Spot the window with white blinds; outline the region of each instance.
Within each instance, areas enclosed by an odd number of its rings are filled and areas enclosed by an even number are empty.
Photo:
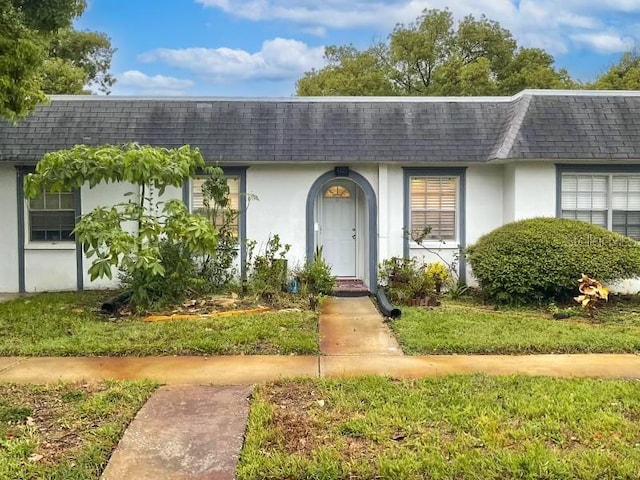
[[[437,240],[457,240],[457,214],[458,178],[446,176],[426,176],[424,177],[410,177],[410,217],[412,238],[420,237],[425,228],[431,229],[426,239]]]
[[[205,211],[204,198],[202,192],[202,186],[206,180],[206,178],[200,177],[192,180],[192,184],[191,207],[193,212],[198,213],[204,213]],[[229,191],[230,208],[235,212],[239,212],[239,177],[235,176],[226,177],[230,192]],[[237,238],[238,230],[238,217],[237,213],[234,217],[234,222],[232,226],[232,230]],[[223,220],[222,216],[219,216],[213,220],[214,225],[218,225],[222,224]]]
[[[590,174],[562,173],[561,202],[562,217],[580,220],[595,224],[630,237],[636,240],[640,240],[640,176],[625,174]]]

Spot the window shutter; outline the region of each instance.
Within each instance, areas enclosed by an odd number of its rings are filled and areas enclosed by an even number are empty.
[[[204,208],[204,205],[202,191],[202,186],[206,179],[204,178],[196,178],[192,180],[192,187],[191,208],[194,213]]]
[[[427,226],[431,229],[427,239],[455,240],[456,234],[457,182],[456,177],[413,177],[410,182],[411,231],[415,235],[421,234]]]

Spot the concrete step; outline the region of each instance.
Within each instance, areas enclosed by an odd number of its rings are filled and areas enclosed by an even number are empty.
[[[336,281],[336,285],[333,292],[333,295],[339,297],[350,297],[369,296],[370,292],[369,290],[361,279],[353,278],[338,278]]]

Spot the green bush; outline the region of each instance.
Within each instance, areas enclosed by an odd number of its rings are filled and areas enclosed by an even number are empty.
[[[435,276],[427,273],[429,265],[422,262],[415,258],[408,258],[392,257],[383,261],[379,266],[379,278],[380,284],[386,288],[387,296],[391,302],[402,305],[410,305],[412,300],[417,299],[425,298],[435,293],[436,280]]]
[[[629,238],[609,231],[601,227],[575,220],[551,218],[533,218],[505,225],[480,238],[477,243],[467,248],[465,254],[486,297],[501,303],[533,303],[557,299],[562,300],[569,298],[576,290],[581,274],[586,274],[603,282],[607,282],[640,276],[640,244]]]
[[[143,269],[134,269],[121,275],[120,279],[124,289],[131,292],[131,302],[139,309],[154,307],[163,307],[182,302],[188,295],[197,295],[209,289],[206,280],[197,275],[197,263],[186,247],[182,245],[164,240],[159,244],[159,253],[160,261],[164,271],[162,275],[153,273]]]
[[[260,251],[255,254],[255,249],[257,244],[254,240],[247,241],[247,258],[246,262],[248,273],[247,285],[248,291],[257,297],[270,302],[275,296],[286,288],[288,263],[287,263],[286,255],[292,246],[288,244],[282,244],[279,235],[276,234],[269,237],[266,243]]]
[[[323,257],[323,251],[322,247],[317,247],[314,253],[313,259],[306,262],[303,268],[299,269],[295,274],[300,283],[303,293],[315,295],[323,294],[327,295],[331,294],[335,287],[336,279],[331,273],[331,268],[326,262]]]

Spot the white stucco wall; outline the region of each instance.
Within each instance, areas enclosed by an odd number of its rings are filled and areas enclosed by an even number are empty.
[[[387,225],[379,224],[381,235],[380,241],[384,242],[385,246],[380,248],[379,263],[386,258],[397,257],[402,257],[404,253],[404,178],[403,169],[396,165],[389,165],[387,175],[388,183],[388,196],[386,202],[386,217],[388,221]]]
[[[556,166],[550,162],[525,162],[515,164],[514,184],[513,189],[514,193],[513,208],[514,215],[513,220],[518,220],[537,217],[556,217]]]
[[[555,216],[555,166],[550,163],[525,162],[506,165],[484,165],[468,167],[466,174],[466,242],[471,244],[484,234],[509,221],[536,216]],[[279,234],[283,243],[292,244],[288,257],[291,266],[304,262],[306,252],[306,203],[309,190],[314,182],[322,175],[333,170],[334,165],[321,164],[317,165],[254,165],[247,169],[247,192],[257,195],[258,200],[251,203],[247,215],[247,238],[258,242],[258,247],[263,246],[271,234]],[[404,252],[404,183],[402,167],[395,165],[369,165],[352,169],[365,177],[375,191],[378,202],[378,261],[394,256],[402,256]],[[76,267],[75,248],[71,245],[31,245],[27,243],[25,253],[27,291],[76,289]],[[0,239],[2,254],[2,274],[0,278],[0,291],[18,291],[18,251],[16,238],[10,235]],[[97,206],[112,204],[134,188],[127,184],[110,184],[81,190],[82,212],[86,213]],[[15,168],[2,166],[0,170],[0,199],[3,205],[16,205]],[[117,287],[117,279],[90,281],[88,273],[91,259],[83,258],[83,279],[85,288]],[[12,207],[5,210],[4,219],[9,231],[15,232],[17,228],[17,209]],[[433,244],[440,254],[450,261],[456,245]],[[436,257],[413,244],[409,255],[423,257],[428,261],[438,261]],[[169,188],[163,199],[182,198],[182,191],[178,188]]]
[[[511,164],[503,166],[503,224],[510,223],[515,220],[515,184],[516,186],[515,166]]]
[[[31,292],[77,290],[76,250],[74,244],[62,245],[48,244],[35,245],[27,243],[25,247],[25,291]]]
[[[504,170],[502,166],[483,165],[469,167],[466,172],[466,244],[470,245],[474,243],[483,235],[502,225],[504,215],[503,210],[503,180]]]
[[[17,234],[18,226],[18,221],[16,201],[17,197],[16,171],[14,167],[1,165],[0,168],[0,204],[2,207],[2,223],[4,235],[0,235],[0,292],[17,292],[19,288],[18,271],[18,238]]]

